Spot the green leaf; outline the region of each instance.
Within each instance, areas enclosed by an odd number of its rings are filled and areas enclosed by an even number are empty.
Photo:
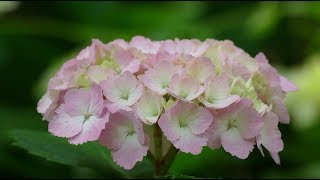
[[[118,166],[113,162],[111,158],[110,151],[96,142],[89,142],[82,145],[75,145],[69,144],[65,138],[61,138],[53,136],[46,132],[26,130],[11,130],[9,136],[14,140],[13,145],[26,149],[30,153],[42,157],[50,161],[72,166],[88,167],[93,169],[106,175],[111,176],[117,178],[121,177],[124,178],[128,178],[146,176],[150,175],[153,171],[150,167],[150,165],[146,166],[148,162],[144,161],[140,163],[138,163],[136,167],[129,171],[127,171]]]
[[[67,139],[63,138],[56,137],[46,132],[27,130],[12,130],[9,134],[14,141],[12,144],[27,150],[31,154],[39,156],[51,161],[67,165],[74,166],[87,167],[95,170],[110,177],[120,177],[125,178],[142,177],[146,178],[148,177],[152,177],[154,169],[151,163],[148,159],[145,159],[141,162],[137,163],[133,169],[128,171],[123,169],[117,165],[112,161],[110,151],[96,142],[89,142],[82,145],[73,145],[68,143]]]

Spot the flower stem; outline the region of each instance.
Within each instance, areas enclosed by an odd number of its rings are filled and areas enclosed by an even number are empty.
[[[177,152],[180,150],[176,149],[172,144],[170,147],[167,153],[163,158],[162,153],[162,133],[160,128],[156,123],[154,126],[154,142],[155,154],[154,158],[150,157],[154,163],[155,167],[155,176],[162,176],[166,175],[177,154]]]
[[[166,175],[172,164],[179,150],[177,149],[172,145],[171,146],[167,153],[161,162],[161,166],[160,173],[158,174],[162,175]]]
[[[155,162],[156,174],[157,176],[160,171],[161,167],[162,155],[162,136],[160,126],[159,128],[158,124],[155,124],[154,127],[154,142],[155,148],[154,146],[155,152]]]

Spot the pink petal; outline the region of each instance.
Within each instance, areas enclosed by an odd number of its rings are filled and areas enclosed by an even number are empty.
[[[122,39],[116,39],[116,40],[109,42],[106,46],[106,50],[107,48],[110,52],[111,51],[115,48],[120,48],[118,47],[125,49],[127,49],[128,45],[128,43]]]
[[[233,60],[240,63],[242,65],[249,70],[249,72],[253,73],[257,71],[258,71],[259,68],[258,63],[255,58],[253,58],[248,54],[243,51],[241,51],[241,53],[234,57]]]
[[[263,150],[263,149],[261,145],[262,144],[257,144],[257,148],[258,148],[263,157],[265,156]]]
[[[65,90],[69,88],[73,88],[78,86],[77,83],[78,79],[85,73],[85,69],[83,68],[87,67],[84,61],[79,60],[75,59],[73,59],[64,63],[60,70],[57,72],[56,76],[50,79],[49,81],[48,88],[52,90]]]
[[[252,141],[246,140],[242,138],[239,131],[235,128],[231,128],[226,132],[222,134],[221,139],[222,147],[228,152],[232,155],[237,157],[241,159],[246,159],[254,147],[254,143]]]
[[[158,123],[161,129],[168,140],[172,142],[174,146],[184,152],[189,152],[195,154],[201,153],[202,147],[206,145],[208,138],[203,134],[208,128],[211,123],[213,118],[210,112],[201,107],[194,104],[190,104],[180,101],[178,101],[175,105],[168,109],[159,119]],[[184,125],[180,124],[183,123]]]
[[[257,61],[264,64],[268,64],[268,60],[265,56],[264,53],[261,52],[259,53],[255,56],[255,59],[257,59]]]
[[[215,102],[211,103],[206,100],[201,96],[198,98],[200,102],[202,102],[205,106],[209,108],[220,109],[225,108],[229,106],[234,103],[238,102],[240,100],[240,96],[236,95],[231,95],[226,98],[224,99],[217,99],[213,101]]]
[[[253,108],[250,100],[244,98],[238,102],[229,106],[226,108],[218,110],[213,114],[215,119],[209,128],[206,133],[209,138],[208,146],[212,148],[219,148],[221,143],[223,145],[222,135],[231,130],[232,135],[239,134],[239,139],[238,137],[239,142],[234,141],[236,147],[238,143],[247,144],[252,141],[248,140],[258,135],[263,125],[262,119],[257,111]],[[223,148],[230,148],[234,145],[230,144],[224,144],[229,146]],[[230,143],[234,142],[228,139],[228,142]],[[222,141],[220,143],[220,136]],[[231,134],[229,132],[227,135]]]
[[[115,75],[115,73],[112,69],[103,67],[101,66],[91,66],[90,68],[89,66],[88,72],[88,76],[89,80],[97,84],[98,84],[104,80],[105,80],[109,77]]]
[[[215,68],[210,59],[205,57],[201,57],[195,59],[189,63],[187,64],[186,69],[188,74],[197,79],[201,82],[205,82],[205,81],[211,74],[215,74]]]
[[[207,137],[208,137],[208,141],[207,143],[208,147],[212,148],[213,149],[217,149],[221,147],[221,134],[227,130],[221,130],[221,128],[219,129],[220,126],[215,123],[222,122],[224,121],[213,121],[213,122],[209,128],[208,129],[206,133]]]
[[[132,136],[127,136],[124,143],[123,144],[119,149],[112,151],[112,157],[115,162],[120,166],[128,170],[133,168],[136,163],[143,160],[143,157],[147,155],[147,152],[149,148],[148,145],[146,145],[140,144],[136,135],[130,135]]]
[[[155,42],[153,42],[148,38],[146,38],[142,36],[136,36],[132,38],[129,44],[129,45],[131,48],[135,48],[142,52],[143,53],[150,53],[154,54],[157,53],[158,49],[160,48],[160,44]]]
[[[208,47],[208,45],[196,40],[192,40],[184,39],[180,40],[176,39],[172,45],[171,44],[171,48],[174,50],[173,52],[184,55],[190,55],[194,57],[198,57],[202,55],[206,50]]]
[[[228,59],[232,59],[237,56],[241,54],[242,52],[243,54],[243,50],[234,45],[235,44],[231,41],[229,40],[219,41],[219,46],[218,50],[219,56],[225,59],[230,58]]]
[[[272,158],[275,162],[276,164],[280,165],[280,158],[278,154],[279,153],[270,153],[270,154]]]
[[[98,140],[99,137],[102,130],[104,129],[105,125],[109,120],[109,113],[106,113],[102,118],[98,118],[94,116],[92,116],[83,123],[83,127],[81,132],[75,136],[74,136],[71,138],[69,138],[69,142],[72,144],[76,144],[76,145],[85,143],[85,142],[89,141],[93,141]]]
[[[174,55],[170,54],[162,49],[160,49],[158,53],[154,56],[152,56],[152,57],[145,60],[144,63],[148,70],[149,69],[156,68],[158,63],[162,61],[174,62],[178,57],[178,55]]]
[[[97,117],[100,117],[102,113],[104,106],[103,95],[102,90],[99,85],[94,85],[89,89],[90,95],[90,102],[88,111]]]
[[[48,127],[48,131],[54,135],[60,137],[65,137],[69,138],[76,135],[80,133],[82,129],[82,123],[83,123],[85,119],[82,115],[76,116],[72,116],[72,117],[67,114],[63,113],[65,114],[59,114],[54,117],[49,123]]]
[[[175,74],[172,78],[169,85],[168,92],[172,95],[177,97],[182,100],[185,100],[190,101],[196,98],[204,92],[204,87],[200,85],[200,82],[193,78],[189,76],[184,74],[180,75],[181,74]]]
[[[206,109],[202,107],[198,107],[194,105],[193,106],[194,109],[192,113],[188,118],[189,119],[190,117],[190,120],[188,124],[188,126],[191,130],[192,133],[196,134],[200,134],[204,133],[212,122],[213,121],[213,117],[211,113]]]
[[[170,112],[166,111],[165,113],[161,115],[160,119],[158,120],[158,124],[163,132],[163,133],[167,138],[169,141],[173,142],[177,140],[180,137],[179,130],[180,129],[179,122],[174,120],[170,118]]]
[[[278,116],[279,120],[279,122],[286,124],[289,124],[290,120],[290,116],[289,115],[288,110],[284,102],[282,101],[284,100],[280,100],[275,97],[274,98],[272,105],[272,111]]]
[[[61,107],[57,109],[56,113],[60,114],[65,112],[71,116],[85,115],[86,113],[90,113],[96,115],[98,118],[101,114],[103,109],[103,100],[102,91],[99,86],[95,85],[94,85],[89,89],[72,89],[67,92],[64,97],[65,103],[61,105]]]
[[[257,145],[258,145],[262,144],[268,151],[273,152],[278,152],[282,151],[284,146],[283,142],[281,138],[281,133],[278,128],[277,126],[278,124],[278,118],[274,113],[270,112],[269,112],[265,114],[264,114],[263,118],[264,122],[264,125],[261,131],[259,136],[257,138]]]
[[[183,152],[188,153],[195,155],[199,154],[202,150],[202,147],[207,145],[207,140],[208,140],[203,134],[201,135],[196,135],[191,132],[188,128],[180,128],[179,132],[180,136],[180,138],[174,142],[173,143],[174,146],[178,149],[179,149]]]
[[[205,86],[205,96],[208,97],[212,97],[215,99],[223,99],[227,97],[230,93],[230,84],[228,78],[224,75],[226,74],[220,74],[219,76],[215,76],[215,75],[212,76],[206,81]]]
[[[99,138],[99,142],[103,145],[107,147],[112,150],[116,150],[120,148],[124,142],[127,136],[128,127],[129,128],[134,124],[129,120],[131,119],[126,119],[125,113],[121,112],[116,112],[118,113],[111,114],[109,117],[109,122],[105,124],[105,127],[104,131],[103,129]]]
[[[165,102],[165,99],[161,96],[151,91],[145,91],[138,102],[134,105],[133,109],[135,113],[143,122],[149,125],[151,125],[157,122],[158,119],[162,112],[163,106]]]
[[[93,39],[92,42],[92,46],[91,44],[95,57],[94,55],[95,59],[96,60],[100,60],[104,58],[107,54],[106,49],[106,45],[101,42],[101,41],[97,39]]]
[[[206,136],[208,137],[208,147],[212,148],[213,149],[217,149],[221,147],[221,135],[228,130],[228,124],[227,126],[228,121],[225,120],[224,116],[227,116],[223,113],[225,112],[221,112],[217,111],[219,112],[213,114],[214,119],[210,126],[209,127],[206,132]]]
[[[125,72],[114,78],[101,82],[101,87],[102,85],[104,96],[105,94],[106,99],[113,103],[119,104],[122,106],[130,106],[137,102],[141,96],[144,90],[144,86],[138,81],[134,75],[127,71],[125,71]]]
[[[148,137],[146,137],[143,131],[143,126],[141,121],[131,112],[121,111],[110,115],[110,121],[106,125],[99,138],[99,142],[103,145],[106,146],[112,150],[112,155],[113,159],[118,165],[126,169],[130,169],[137,163],[135,162],[141,161],[146,154],[149,148],[149,144]],[[129,132],[134,133],[129,135]]]
[[[114,113],[119,111],[122,110],[128,111],[132,111],[132,109],[124,103],[117,103],[107,102],[105,103],[107,108],[110,112],[110,113]]]
[[[89,109],[90,103],[90,95],[87,90],[83,89],[72,89],[68,91],[67,92],[64,97],[65,101],[65,104],[63,104],[58,108],[56,112],[59,114],[61,114],[65,112],[71,116],[77,116],[86,114],[88,109]]]
[[[155,92],[161,95],[163,95],[167,93],[167,89],[170,81],[173,75],[178,72],[179,67],[174,66],[172,63],[165,60],[163,60],[158,63],[154,68],[149,70],[145,72],[145,74],[138,76],[138,78],[146,87]]]
[[[110,101],[113,102],[118,102],[121,98],[121,90],[119,86],[115,83],[117,79],[117,77],[112,77],[107,80],[102,81],[100,84],[101,87],[103,91],[104,96]]]
[[[240,97],[237,95],[230,95],[230,84],[226,75],[222,73],[218,76],[212,76],[208,78],[205,84],[205,90],[203,95],[197,98],[205,105],[205,106],[209,108],[220,109],[224,108],[240,100]]]
[[[236,124],[238,129],[240,133],[243,138],[248,139],[252,138],[258,135],[260,131],[263,126],[263,122],[261,117],[259,113],[253,108],[252,102],[248,99],[242,99],[242,100],[235,104],[235,105],[239,112],[236,118],[237,118],[237,122]]]
[[[225,73],[231,78],[237,77],[241,77],[246,81],[248,81],[250,78],[252,74],[244,65],[239,62],[234,60],[226,59],[225,62],[224,66],[223,66],[221,71]]]
[[[277,70],[269,64],[268,60],[267,59],[263,53],[259,53],[255,58],[257,59],[259,67],[259,71],[263,74],[266,79],[267,79],[269,86],[273,87],[280,86],[280,77]]]
[[[116,79],[114,81],[119,88],[124,89],[135,89],[137,87],[138,83],[138,82],[135,76],[131,73],[127,71],[124,72]]]
[[[123,70],[124,71],[128,71],[132,73],[135,73],[139,71],[140,65],[140,60],[134,60],[130,62]]]
[[[50,121],[53,115],[56,108],[57,108],[59,99],[62,94],[60,91],[50,90],[48,90],[42,97],[38,102],[37,107],[37,112],[41,113],[43,115],[43,119],[45,119],[48,121]]]
[[[134,104],[139,100],[143,93],[145,89],[142,83],[139,82],[135,89],[130,93],[128,101],[128,105],[130,106]]]
[[[119,47],[114,52],[114,58],[117,63],[118,64],[119,64],[122,71],[123,72],[128,71],[132,73],[135,73],[139,71],[140,65],[140,60],[136,59],[129,50],[124,49]]]
[[[280,84],[282,88],[283,91],[286,92],[290,92],[297,91],[298,89],[298,87],[287,79],[286,77],[282,76],[280,76]]]
[[[81,50],[79,54],[76,57],[77,60],[86,60],[90,62],[90,61],[94,61],[95,56],[93,50],[92,46],[89,46],[85,48],[86,49]]]

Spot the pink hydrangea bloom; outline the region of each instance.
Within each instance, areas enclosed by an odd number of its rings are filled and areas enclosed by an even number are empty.
[[[160,61],[154,68],[149,70],[145,72],[145,74],[138,76],[138,78],[146,87],[160,95],[165,95],[169,86],[170,81],[173,75],[179,72],[179,67],[174,66],[173,64],[169,62],[164,60],[165,61]]]
[[[207,79],[210,75],[215,74],[215,68],[209,58],[203,57],[199,57],[201,58],[196,58],[186,64],[186,70],[189,75],[203,83],[206,82]]]
[[[127,71],[117,76],[112,77],[102,82],[101,83],[104,95],[108,101],[107,106],[108,110],[112,113],[122,110],[132,111],[131,106],[137,102],[141,96],[144,90],[144,86],[137,80],[135,76],[130,73],[130,72]]]
[[[107,67],[95,65],[88,68],[88,79],[92,82],[98,84],[112,76],[116,75],[115,71],[112,69]]]
[[[263,125],[263,122],[260,115],[258,113],[252,106],[252,102],[248,99],[241,99],[240,101],[224,109],[219,110],[214,116],[214,120],[209,129],[207,133],[209,138],[208,146],[214,149],[223,146],[224,150],[237,157],[241,159],[246,159],[251,151],[253,150],[255,144],[254,139],[259,133]]]
[[[225,151],[241,159],[246,159],[256,144],[263,155],[262,146],[267,149],[276,163],[280,164],[279,152],[284,148],[278,123],[289,123],[290,117],[284,102],[286,94],[299,89],[285,77],[280,75],[276,69],[270,65],[264,54],[260,53],[254,58],[229,40],[221,40],[209,39],[202,41],[195,39],[181,39],[154,41],[142,36],[135,36],[128,42],[122,39],[118,39],[105,44],[97,39],[93,39],[91,44],[79,52],[76,56],[65,63],[49,81],[47,90],[38,103],[37,110],[49,124],[48,129],[55,136],[67,138],[70,143],[77,144],[98,140],[102,145],[111,150],[113,160],[120,166],[126,169],[130,169],[150,151],[150,153],[162,152],[163,157],[170,146],[187,153],[199,154],[205,145],[215,149],[222,146]],[[164,147],[161,151],[157,151],[156,140],[163,139]],[[159,139],[159,133],[150,133],[159,131],[163,133]]]
[[[147,124],[150,125],[156,123],[160,116],[162,112],[164,104],[165,104],[165,99],[161,96],[151,91],[145,91],[138,102],[134,105],[134,111],[141,120],[142,121]]]
[[[97,86],[93,86],[89,89],[72,89],[67,92],[64,97],[64,103],[61,104],[55,112],[57,113],[49,123],[48,131],[56,136],[60,137],[64,137],[68,138],[69,142],[73,144],[81,144],[88,141],[92,141],[97,140],[104,125],[108,122],[109,118],[109,114],[104,107],[101,88]]]
[[[173,96],[179,99],[184,101],[189,102],[195,99],[204,92],[204,88],[197,79],[194,78],[190,76],[185,73],[177,73],[179,74],[175,74],[170,81],[168,92]]]
[[[182,101],[178,101],[178,102],[161,116],[158,122],[159,125],[167,139],[172,142],[174,146],[182,151],[182,152],[191,153],[195,155],[200,153],[202,149],[207,143],[208,138],[204,134],[213,120],[213,117],[209,111],[204,108],[199,106],[195,104],[190,104]]]
[[[112,150],[112,157],[115,162],[120,166],[126,169],[131,169],[137,162],[142,160],[145,155],[146,155],[149,148],[149,141],[148,136],[145,135],[143,129],[143,124],[132,112],[124,111],[123,110],[110,115],[110,122],[106,124],[105,128],[102,132],[98,142]]]
[[[205,89],[204,94],[198,97],[199,101],[203,103],[206,107],[215,109],[219,109],[227,107],[232,104],[240,100],[240,96],[236,95],[231,95],[230,92],[230,84],[228,78],[224,75],[226,74],[221,74],[218,76],[214,75],[209,78],[205,83]]]

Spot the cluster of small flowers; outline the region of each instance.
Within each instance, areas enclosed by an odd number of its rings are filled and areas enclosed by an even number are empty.
[[[129,43],[121,39],[104,44],[98,40],[93,40],[91,45],[82,50],[75,58],[67,61],[49,82],[47,92],[39,101],[37,109],[49,123],[47,130],[55,136],[67,138],[71,144],[79,144],[96,140],[111,150],[113,160],[119,165],[126,169],[130,169],[146,155],[152,140],[150,135],[145,130],[146,126],[158,125],[166,138],[179,150],[186,153],[199,154],[204,146],[216,149],[221,147],[232,155],[245,160],[256,144],[263,155],[262,145],[268,150],[276,163],[280,163],[278,153],[284,148],[277,122],[289,124],[289,116],[284,101],[286,93],[297,90],[296,86],[278,73],[276,69],[271,66],[265,56],[261,52],[254,58],[228,40],[220,41],[212,39],[208,39],[202,42],[195,39],[153,41],[141,36],[134,36]]]

